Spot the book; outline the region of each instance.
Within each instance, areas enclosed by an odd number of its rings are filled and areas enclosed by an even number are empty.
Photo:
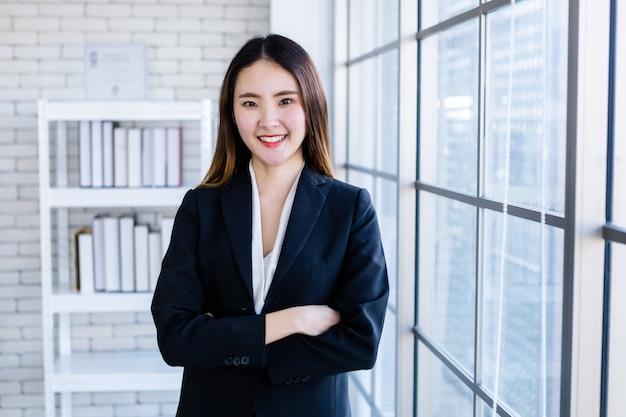
[[[135,245],[134,241],[135,231],[134,233],[135,220],[133,215],[122,215],[119,220],[120,261],[120,269],[121,291],[124,292],[135,292]]]
[[[103,148],[102,125],[102,121],[93,120],[95,121],[91,121],[91,180],[92,186],[98,188],[103,186]]]
[[[153,187],[153,178],[154,170],[153,165],[154,151],[152,136],[152,128],[143,128],[141,131],[141,156],[142,178],[141,186],[146,187]]]
[[[102,152],[103,164],[103,187],[113,187],[114,183],[114,160],[113,123],[109,121],[104,121],[102,124],[102,138],[103,148]]]
[[[142,144],[141,129],[137,128],[130,128],[127,132],[127,143],[128,151],[127,156],[128,160],[127,164],[128,174],[128,187],[142,187]]]
[[[76,243],[77,263],[76,267],[77,283],[77,287],[80,292],[86,294],[94,293],[94,261],[93,240],[93,236],[91,228],[83,228],[76,233]]]
[[[104,247],[104,241],[103,220],[104,214],[99,214],[94,217],[92,222],[93,238],[94,269],[94,291],[105,291],[105,270]]]
[[[150,290],[149,251],[148,245],[149,235],[149,229],[147,225],[136,224],[134,227],[135,265],[135,289],[139,292],[146,292]]]
[[[119,223],[119,218],[116,216],[107,216],[103,218],[103,226],[104,258],[105,264],[104,268],[105,274],[105,288],[107,292],[117,292],[121,291],[120,269],[120,246]]]
[[[167,176],[166,185],[169,187],[178,187],[182,185],[182,128],[176,127],[171,127],[167,129]]]
[[[79,124],[79,183],[80,187],[91,187],[92,183],[91,178],[91,160],[92,156],[91,151],[91,126],[89,121],[83,120]]]
[[[153,172],[152,177],[152,185],[156,187],[165,187],[167,180],[167,166],[166,168],[168,146],[167,145],[167,132],[165,128],[160,127],[152,128],[152,144],[153,148],[152,150],[153,154],[152,161]]]
[[[156,287],[157,280],[160,273],[162,257],[161,241],[161,237],[159,232],[150,231],[149,234],[148,246],[149,250],[149,256],[148,254],[149,263],[150,290],[153,291]]]
[[[164,257],[169,247],[174,221],[174,217],[170,216],[163,216],[161,219],[161,239],[162,257]]]
[[[127,129],[122,127],[115,127],[113,134],[113,144],[114,152],[113,156],[114,174],[113,182],[115,187],[128,187],[128,154],[127,133]]]

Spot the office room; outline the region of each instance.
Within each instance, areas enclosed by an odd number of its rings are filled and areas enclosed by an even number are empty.
[[[626,81],[626,3],[615,0],[0,0],[0,417],[90,417],[223,416],[230,400],[229,416],[410,417],[623,417],[626,399],[626,186]],[[252,324],[258,356],[235,352],[217,364],[211,361],[231,338],[210,338],[207,358],[189,357],[184,345],[196,346],[201,341],[181,337],[182,352],[169,356],[170,334],[188,335],[239,321],[223,316],[227,297],[189,318],[189,326],[167,328],[162,310],[174,311],[167,272],[180,249],[186,213],[198,188],[216,189],[213,155],[228,155],[226,137],[245,143],[243,107],[258,109],[270,82],[260,82],[237,96],[239,82],[270,68],[298,88],[281,90],[275,116],[294,103],[305,114],[303,146],[294,152],[305,159],[296,178],[319,178],[358,194],[360,205],[334,207],[328,197],[319,217],[337,220],[367,206],[373,232],[362,243],[358,278],[348,254],[335,279],[346,287],[316,307],[294,299],[281,312],[307,312],[316,330],[293,330],[272,339],[276,316],[267,303],[237,312]],[[342,227],[315,234],[316,216],[286,220],[275,238],[286,237],[273,266],[281,273],[280,253],[331,245],[293,262],[323,284],[332,274],[331,257],[341,256]],[[190,412],[187,378],[207,367],[224,405]],[[268,53],[236,69],[253,37],[307,52],[284,62]],[[326,126],[329,170],[316,169],[305,143],[313,141],[313,126]],[[204,251],[198,267],[239,255],[224,242]],[[312,224],[314,239],[290,240],[293,224]],[[276,137],[258,134],[267,152],[292,136]],[[269,301],[290,282],[288,272],[265,295]],[[214,375],[237,376],[246,390],[238,391]],[[254,220],[232,208],[230,228]],[[289,193],[293,213],[301,213],[303,192]],[[247,244],[262,245],[261,263],[272,255],[251,231]],[[371,297],[380,289],[375,310],[354,294]],[[255,147],[249,165],[231,175],[254,174]],[[233,96],[246,98],[239,110],[232,103]],[[334,393],[318,394],[331,380]],[[293,69],[316,67],[317,76]],[[249,213],[266,213],[252,203]],[[257,295],[257,281],[246,284]],[[188,305],[176,314],[193,314]]]

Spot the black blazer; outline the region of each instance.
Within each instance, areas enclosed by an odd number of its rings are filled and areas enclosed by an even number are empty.
[[[389,290],[387,272],[376,214],[367,191],[318,174],[305,167],[300,178],[278,265],[261,315],[255,314],[252,295],[251,272],[252,187],[248,171],[237,174],[227,186],[216,188],[200,187],[187,192],[176,215],[170,244],[163,261],[151,308],[157,331],[159,349],[168,365],[185,367],[177,417],[250,417],[254,411],[258,417],[350,417],[346,371],[370,368],[374,365],[382,330]],[[265,346],[265,314],[290,307],[310,304],[326,304],[339,311],[342,321],[323,335],[314,337],[296,334]]]

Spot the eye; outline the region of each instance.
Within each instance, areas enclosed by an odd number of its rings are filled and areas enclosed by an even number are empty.
[[[246,101],[242,103],[242,106],[247,107],[255,107],[256,105],[256,103],[251,101]]]
[[[290,104],[294,102],[293,98],[283,98],[280,102],[281,105],[286,105]]]

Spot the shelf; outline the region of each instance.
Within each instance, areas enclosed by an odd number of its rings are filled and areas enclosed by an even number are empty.
[[[108,312],[138,312],[140,311],[149,312],[152,298],[152,293],[147,292],[127,293],[105,293],[107,292],[88,294],[83,294],[75,292],[68,292],[66,293],[56,293],[51,296],[51,311],[55,313],[78,313],[82,312],[87,313],[93,312],[97,313]]]
[[[48,190],[48,200],[49,206],[58,208],[109,207],[178,207],[182,201],[184,194],[190,189],[187,187],[178,187],[174,188],[52,188]]]
[[[59,101],[54,103],[42,102],[42,109],[48,121],[108,120],[124,121],[128,120],[139,121],[197,120],[202,120],[204,110],[202,102],[196,101],[178,101],[174,102],[168,101]]]
[[[157,352],[148,352],[135,351],[131,352],[97,353],[77,353],[56,357],[52,379],[52,388],[54,392],[103,392],[136,391],[147,390],[151,391],[180,390],[182,369],[168,366]]]

